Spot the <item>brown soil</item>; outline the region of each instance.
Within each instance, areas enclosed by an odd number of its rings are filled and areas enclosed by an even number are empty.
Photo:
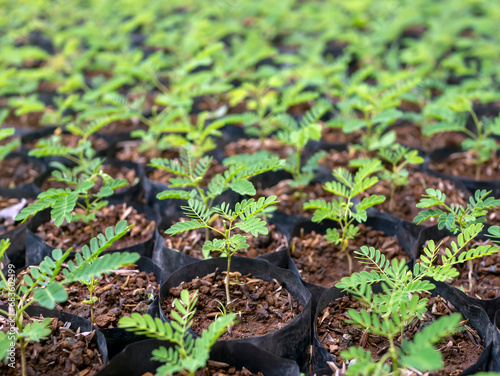
[[[65,133],[57,136],[61,138],[61,144],[68,147],[75,148],[78,146],[79,142],[82,138],[79,136],[72,134],[67,134]],[[105,140],[96,136],[92,136],[88,139],[92,142],[91,143],[94,150],[103,150],[109,148],[109,143]],[[25,144],[28,149],[34,149],[38,142],[38,140],[34,140]],[[51,135],[42,139],[46,139],[55,136]]]
[[[480,165],[479,175],[476,175],[476,170],[475,157],[472,151],[453,153],[443,161],[439,162],[434,161],[430,162],[429,167],[434,170],[459,177],[485,181],[492,180],[500,180],[500,159],[494,155],[492,159]]]
[[[21,222],[15,222],[14,219],[17,214],[26,206],[30,204],[33,200],[20,199],[14,198],[7,198],[0,195],[0,234],[7,232],[12,230],[21,224]]]
[[[320,164],[333,171],[339,167],[343,167],[346,168],[353,173],[357,172],[357,168],[349,167],[349,161],[356,159],[363,158],[365,157],[362,152],[353,148],[349,148],[349,150],[345,151],[330,150],[326,156],[320,159],[319,164]]]
[[[100,278],[94,294],[98,299],[94,304],[94,314],[96,326],[101,329],[108,328],[116,328],[120,318],[129,316],[134,312],[145,314],[151,302],[148,296],[156,296],[159,290],[159,286],[156,280],[154,273],[147,273],[136,269],[136,265],[129,265]],[[91,320],[90,305],[80,303],[89,298],[89,292],[86,286],[78,281],[65,286],[69,296],[67,301],[58,305],[57,309],[83,317]]]
[[[291,255],[303,279],[307,282],[318,285],[328,287],[332,287],[344,277],[349,276],[348,261],[346,254],[340,251],[340,247],[326,240],[324,235],[320,235],[313,232],[309,234],[303,234],[299,237],[294,237],[291,242]],[[365,269],[364,265],[356,261],[354,257],[354,251],[359,250],[361,246],[365,245],[379,250],[389,259],[395,258],[399,259],[403,258],[408,259],[408,256],[399,244],[396,237],[387,237],[383,232],[374,230],[362,224],[359,225],[360,230],[355,239],[350,240],[347,249],[353,259],[353,272],[359,272]]]
[[[358,131],[348,134],[343,132],[341,128],[333,128],[324,126],[322,133],[321,140],[325,142],[332,143],[346,143],[351,144],[356,143],[360,143],[361,139],[361,135]]]
[[[276,250],[286,248],[288,244],[286,237],[276,230],[276,225],[268,225],[269,232],[268,235],[259,234],[257,238],[250,234],[246,235],[249,248],[238,250],[235,255],[254,258],[267,253],[275,252]],[[174,249],[193,257],[200,259],[204,259],[202,252],[202,248],[205,241],[205,229],[199,229],[177,234],[173,236],[168,235],[163,231],[159,232],[164,238],[165,245],[170,249]],[[222,228],[222,221],[218,219],[216,228]],[[211,257],[217,257],[221,255],[216,252],[212,252]],[[213,239],[216,235],[220,235],[213,231],[210,234]],[[235,233],[243,234],[238,228]]]
[[[426,189],[431,188],[438,189],[447,195],[446,202],[448,205],[452,203],[467,206],[468,202],[467,200],[468,196],[465,192],[459,190],[448,180],[444,180],[428,174],[416,171],[409,173],[409,181],[407,185],[397,187],[395,192],[394,201],[394,208],[390,210],[390,203],[391,185],[389,182],[381,180],[374,186],[368,190],[366,196],[376,194],[386,196],[386,201],[381,204],[376,205],[374,208],[380,211],[392,213],[395,216],[410,222],[417,216],[422,209],[416,207],[425,193]],[[422,224],[429,226],[437,224],[437,220],[431,219]]]
[[[445,132],[429,137],[423,135],[419,126],[414,124],[405,123],[394,128],[396,135],[396,140],[397,142],[410,147],[414,149],[418,149],[427,151],[447,147],[460,147],[461,143],[468,137],[460,132]]]
[[[114,193],[125,191],[138,182],[139,178],[133,168],[128,168],[124,166],[117,167],[107,164],[103,164],[100,169],[115,179],[123,179],[127,180],[129,184],[115,190]],[[52,175],[48,175],[45,180],[41,183],[40,188],[42,191],[46,191],[51,188],[68,188],[68,185],[62,182],[52,180]],[[99,178],[95,183],[94,187],[90,190],[91,194],[96,194],[103,185],[102,179]],[[70,187],[75,188],[75,186],[73,185]]]
[[[82,375],[91,376],[97,373],[103,366],[95,339],[95,332],[81,332],[80,328],[69,328],[69,323],[65,323],[54,317],[51,321],[52,332],[46,340],[43,340],[38,343],[33,342],[28,345],[26,350],[28,367],[28,375],[39,376]],[[0,372],[3,375],[21,375],[21,356],[19,348],[16,347],[16,368],[11,368],[0,361]],[[1,318],[3,329],[7,328],[7,324]],[[38,318],[31,317],[28,321],[33,321],[38,320]]]
[[[498,253],[478,259],[472,260],[473,268],[473,289],[470,290],[468,277],[469,267],[467,262],[455,266],[460,274],[451,281],[450,284],[460,289],[470,296],[481,299],[493,299],[500,296],[500,251]],[[449,236],[439,240],[434,241],[436,245],[443,241],[439,255],[445,255],[444,251],[446,247],[450,248],[451,241],[456,241],[456,237]],[[488,239],[487,241],[473,241],[473,244],[481,245],[490,243]],[[436,263],[442,264],[439,256]]]
[[[145,129],[145,125],[140,122],[139,118],[134,118],[130,119],[126,119],[118,121],[112,122],[100,129],[100,133],[113,135],[111,134],[129,133],[137,129]]]
[[[5,159],[0,162],[0,186],[8,188],[14,188],[18,186],[30,183],[40,174],[33,165],[24,161],[22,157],[15,157],[11,158]]]
[[[143,214],[139,213],[132,207],[125,204],[111,205],[103,208],[96,214],[96,218],[93,222],[94,232],[94,236],[100,233],[104,233],[105,229],[110,226],[114,226],[121,220],[127,220],[128,224],[134,224],[134,227],[123,237],[115,242],[110,249],[119,249],[144,242],[151,238],[155,228],[155,222],[150,220]],[[90,225],[80,221],[74,221],[69,224],[65,222],[59,227],[55,226],[53,221],[43,223],[38,228],[35,234],[40,237],[48,244],[56,248],[66,249],[73,247],[79,250],[83,245],[88,244],[91,238]]]
[[[248,275],[242,276],[238,271],[230,274],[231,279],[230,288],[231,303],[232,311],[238,314],[237,321],[220,339],[226,340],[266,335],[271,332],[281,329],[294,319],[302,310],[302,306],[275,280],[268,282]],[[200,333],[208,328],[210,324],[221,312],[222,306],[226,301],[225,287],[224,283],[225,273],[221,274],[212,273],[202,278],[196,278],[189,282],[182,283],[180,286],[171,288],[168,296],[162,304],[162,308],[168,315],[173,304],[173,299],[180,297],[180,293],[183,289],[198,290],[198,298],[192,328],[196,333]]]
[[[329,200],[334,196],[329,192],[325,191],[322,184],[310,184],[302,188],[301,191],[290,186],[290,180],[283,180],[271,188],[257,190],[256,197],[268,197],[271,195],[276,195],[279,201],[276,205],[278,211],[291,215],[300,216],[312,216],[314,211],[312,210],[304,210],[303,205],[308,201],[315,199],[324,199]]]
[[[208,366],[201,369],[195,372],[194,376],[224,376],[228,375],[241,376],[265,376],[261,372],[255,373],[257,374],[251,372],[245,368],[243,368],[240,370],[225,363],[211,361],[209,360],[207,361]],[[175,376],[182,376],[179,374],[175,374]]]
[[[149,149],[143,152],[139,152],[138,148],[142,141],[136,140],[131,140],[129,141],[124,141],[118,143],[119,150],[116,155],[116,159],[130,161],[146,166],[149,164],[151,159],[156,158],[162,158],[171,159],[178,158],[179,154],[178,152],[174,150],[158,151],[153,149]]]
[[[10,112],[6,119],[4,123],[10,126],[20,127],[33,128],[40,128],[41,122],[44,112],[33,112],[25,114],[20,116],[15,116],[14,111],[10,111]]]
[[[263,142],[258,138],[242,138],[237,141],[228,143],[224,148],[224,154],[227,156],[233,156],[243,154],[253,154],[261,150],[265,150],[273,153],[277,155],[281,158],[286,159],[288,155],[292,152],[291,147],[287,146],[276,140],[271,138],[266,138]]]
[[[323,345],[337,360],[337,364],[342,363],[341,352],[352,346],[361,346],[372,353],[375,360],[379,360],[389,342],[383,337],[373,335],[363,336],[363,331],[345,322],[348,318],[347,309],[361,310],[361,304],[351,297],[345,296],[334,301],[319,315],[317,323],[318,336]],[[476,362],[484,348],[481,344],[479,334],[467,325],[466,330],[445,338],[437,347],[443,355],[444,361],[444,369],[432,374],[436,376],[455,376]],[[440,297],[430,297],[424,320],[415,319],[405,330],[405,338],[412,339],[416,332],[421,331],[423,327],[442,316],[447,315],[457,310]],[[396,344],[400,344],[402,338],[395,338]]]

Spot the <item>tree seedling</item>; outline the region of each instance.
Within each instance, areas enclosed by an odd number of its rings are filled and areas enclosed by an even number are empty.
[[[117,240],[124,236],[132,226],[127,226],[126,221],[120,221],[115,228],[108,227],[105,232],[90,240],[90,246],[85,245],[80,253],[75,254],[75,261],[71,260],[67,261],[72,248],[63,253],[62,249],[53,249],[51,256],[46,256],[38,266],[31,266],[20,282],[16,284],[16,280],[13,274],[8,278],[1,272],[0,289],[2,295],[8,297],[9,311],[0,310],[0,314],[5,315],[18,331],[8,333],[0,332],[0,359],[5,359],[12,342],[16,343],[21,351],[22,375],[27,376],[26,347],[30,341],[38,342],[46,338],[52,332],[49,328],[50,318],[47,318],[40,322],[36,321],[31,324],[23,324],[23,315],[28,307],[35,303],[49,309],[54,309],[57,303],[65,302],[69,297],[63,285],[74,282],[81,282],[85,283],[126,265],[134,263],[140,256],[136,253],[111,253],[101,256],[102,252],[108,248]],[[0,240],[0,259],[2,259],[10,244],[9,240]],[[63,279],[60,283],[56,279],[62,270]]]
[[[259,234],[268,235],[268,229],[265,221],[258,217],[268,207],[277,203],[276,196],[271,196],[267,198],[262,197],[255,201],[254,199],[244,200],[236,204],[233,210],[228,203],[222,203],[220,207],[209,208],[204,202],[198,199],[188,199],[188,206],[182,207],[186,216],[192,219],[188,221],[176,223],[167,230],[166,234],[173,235],[195,229],[203,228],[214,231],[222,238],[212,240],[206,239],[202,249],[204,256],[208,257],[211,252],[218,252],[227,258],[227,269],[225,281],[226,295],[226,303],[229,308],[231,301],[229,291],[229,282],[231,262],[231,258],[238,250],[250,247],[246,242],[247,236],[233,232],[238,229],[242,232],[247,234],[251,233],[256,238]],[[212,212],[218,215],[222,218],[223,228],[219,229],[212,226],[209,221]]]
[[[367,221],[367,209],[383,202],[387,199],[383,196],[375,195],[363,198],[354,208],[354,198],[360,194],[373,186],[378,182],[378,178],[372,175],[381,169],[381,164],[379,160],[366,160],[364,164],[357,172],[354,176],[346,169],[341,167],[331,173],[338,181],[327,182],[323,188],[327,191],[339,197],[333,198],[331,202],[327,202],[319,199],[309,201],[304,204],[304,209],[314,209],[313,222],[320,222],[326,219],[338,222],[340,229],[327,229],[327,234],[325,238],[336,245],[340,245],[341,251],[345,253],[347,257],[349,265],[349,274],[352,274],[352,260],[351,256],[347,250],[349,240],[354,239],[359,229],[353,222],[361,223]]]
[[[196,290],[191,297],[188,290],[181,290],[180,299],[175,299],[173,304],[175,308],[170,311],[173,318],[171,322],[163,322],[158,318],[153,318],[147,314],[132,313],[131,317],[124,317],[119,320],[118,327],[142,335],[164,341],[169,341],[175,345],[167,349],[163,346],[153,351],[151,360],[166,363],[156,370],[156,374],[160,376],[172,375],[178,372],[182,375],[193,376],[198,369],[206,366],[211,348],[217,340],[235,320],[236,314],[231,313],[219,316],[210,325],[198,338],[194,338],[189,331],[192,325],[198,299]]]
[[[259,158],[250,156],[244,161],[240,160],[230,164],[227,170],[212,177],[208,183],[206,189],[202,186],[211,163],[212,157],[205,156],[201,158],[196,157],[194,149],[191,145],[187,145],[181,149],[179,160],[156,159],[151,160],[151,166],[165,170],[170,172],[176,176],[170,179],[169,190],[161,192],[157,195],[157,199],[181,199],[188,200],[192,198],[201,201],[211,217],[214,200],[224,192],[230,189],[239,194],[252,196],[256,194],[255,186],[249,180],[249,179],[262,173],[274,170],[278,168],[282,165],[283,161],[276,157],[263,160]],[[208,228],[205,235],[208,240]]]
[[[413,340],[404,339],[404,329],[416,319],[421,319],[426,310],[428,299],[420,298],[421,293],[430,293],[436,286],[426,278],[432,278],[437,281],[445,281],[458,275],[455,265],[499,252],[498,247],[489,244],[470,248],[470,242],[483,230],[483,224],[477,223],[469,226],[461,231],[456,242],[451,242],[451,248],[446,248],[442,257],[442,265],[434,265],[442,244],[437,245],[431,240],[425,249],[420,262],[415,264],[412,274],[405,264],[405,260],[387,260],[379,250],[363,246],[359,251],[355,251],[356,257],[371,270],[353,274],[352,276],[344,278],[335,286],[348,292],[365,307],[359,312],[353,309],[348,310],[349,322],[359,327],[367,333],[388,338],[389,348],[377,363],[372,358],[371,353],[360,347],[352,347],[341,353],[345,360],[357,359],[355,363],[351,364],[346,375],[383,375],[404,375],[402,368],[413,368],[423,372],[439,370],[443,365],[441,353],[434,348],[434,344],[444,337],[456,331],[461,319],[459,313],[439,318],[414,336]],[[381,283],[383,292],[374,294],[370,286],[375,283]],[[389,359],[392,363],[392,369],[387,363]]]
[[[461,232],[466,228],[473,224],[484,223],[486,220],[484,216],[491,210],[497,209],[500,205],[500,200],[488,196],[492,191],[478,190],[474,193],[474,197],[469,197],[469,203],[465,208],[461,205],[450,204],[446,204],[446,195],[438,189],[429,188],[416,206],[423,209],[414,219],[415,223],[419,224],[431,218],[437,218],[438,222],[438,229],[442,230],[445,228],[454,234]],[[471,261],[468,262],[469,272],[468,276],[469,280],[469,289],[472,290],[474,285],[472,276],[473,270],[473,266]],[[497,236],[495,229],[499,226],[489,228],[489,236]]]
[[[378,156],[385,162],[390,164],[390,168],[384,168],[379,176],[381,179],[389,182],[391,186],[391,192],[389,202],[389,209],[391,212],[394,208],[394,197],[397,187],[407,185],[409,172],[405,168],[406,166],[420,164],[424,162],[424,159],[418,155],[418,151],[412,150],[399,144],[396,144],[392,147],[383,148],[378,151]]]
[[[293,117],[287,114],[283,114],[277,117],[280,123],[280,129],[276,135],[276,139],[282,143],[291,146],[293,149],[282,168],[293,176],[293,181],[289,184],[293,187],[300,188],[308,184],[313,179],[314,175],[318,168],[318,161],[327,153],[324,151],[320,151],[311,156],[304,166],[302,166],[302,157],[305,147],[309,141],[313,140],[318,141],[321,137],[322,128],[318,121],[326,112],[332,106],[327,101],[318,101],[310,110],[306,112],[299,124]]]

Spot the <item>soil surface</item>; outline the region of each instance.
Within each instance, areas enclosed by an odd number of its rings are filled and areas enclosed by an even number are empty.
[[[493,299],[500,296],[500,252],[492,255],[472,260],[473,268],[472,281],[473,285],[471,290],[469,284],[469,266],[468,262],[455,265],[460,274],[451,281],[450,284],[460,289],[470,296],[481,299]],[[456,241],[456,237],[449,236],[439,240],[434,241],[436,245],[443,242],[438,255],[444,255],[444,251],[446,247],[450,248],[451,241]],[[482,245],[483,244],[490,244],[489,240],[483,241],[472,241],[472,244]],[[440,256],[437,257],[437,263],[441,264]]]
[[[96,214],[96,218],[93,222],[94,236],[105,231],[107,227],[114,226],[121,220],[127,220],[128,224],[134,224],[130,231],[124,236],[113,244],[109,249],[119,249],[123,248],[146,241],[152,237],[155,227],[155,221],[150,220],[143,214],[138,213],[136,209],[125,204],[111,205],[103,208]],[[49,221],[40,225],[36,231],[36,235],[43,239],[48,244],[56,248],[67,249],[71,247],[79,249],[84,245],[89,243],[91,237],[90,225],[81,221],[64,222],[60,227],[55,226],[53,222]]]
[[[346,254],[337,246],[325,239],[325,235],[316,234],[314,231],[308,234],[303,234],[299,237],[294,237],[291,242],[291,256],[297,267],[303,279],[307,282],[318,285],[328,287],[332,287],[344,277],[349,276],[348,260]],[[361,246],[365,245],[379,250],[389,259],[395,258],[399,259],[404,258],[408,260],[409,257],[398,242],[396,236],[390,237],[386,236],[382,231],[378,231],[364,225],[363,223],[359,225],[360,230],[354,239],[350,240],[347,249],[353,259],[353,272],[359,272],[365,269],[365,266],[357,261],[354,257],[354,251],[359,250]]]
[[[381,180],[374,186],[367,191],[369,195],[382,195],[386,197],[386,201],[373,207],[380,211],[391,213],[395,216],[410,222],[417,216],[422,209],[416,207],[425,193],[426,189],[431,188],[438,189],[446,194],[446,201],[447,205],[454,204],[458,204],[466,207],[468,203],[468,193],[457,189],[450,180],[444,180],[428,174],[417,171],[413,171],[409,173],[408,184],[402,186],[398,186],[395,191],[393,209],[390,209],[391,184],[387,181]],[[433,218],[421,224],[429,226],[437,224],[437,220]]]
[[[138,148],[142,141],[138,140],[129,140],[120,142],[117,145],[119,149],[116,154],[116,158],[120,160],[125,160],[140,164],[146,166],[149,164],[151,159],[156,158],[174,159],[179,157],[179,153],[172,149],[170,150],[160,151],[153,149],[149,149],[143,152],[139,152]]]
[[[335,128],[324,126],[322,132],[321,141],[331,143],[345,143],[352,144],[361,142],[361,135],[359,131],[357,131],[348,134],[343,132],[341,128]]]
[[[241,256],[253,258],[285,248],[288,244],[286,237],[276,230],[276,225],[268,225],[269,232],[268,235],[259,234],[257,238],[251,234],[247,234],[247,243],[249,247],[245,249],[241,249],[237,251],[236,256]],[[167,247],[178,251],[199,259],[204,259],[202,248],[205,241],[205,229],[197,229],[177,234],[173,236],[167,235],[163,230],[159,233],[165,238],[164,242]],[[212,252],[210,257],[217,257],[221,254],[217,252]],[[213,231],[210,233],[212,239],[216,237],[217,233]],[[222,228],[222,222],[219,218],[217,228]],[[238,228],[235,233],[244,234]]]
[[[372,353],[375,360],[379,360],[389,342],[383,337],[370,334],[362,336],[364,331],[344,322],[349,318],[347,313],[348,309],[360,310],[361,306],[359,302],[348,296],[334,300],[317,318],[317,330],[320,341],[329,352],[337,358],[337,364],[342,364],[341,352],[352,346],[361,346]],[[433,373],[436,376],[455,376],[476,362],[484,348],[476,331],[466,325],[466,330],[447,337],[437,346],[444,358],[444,369]],[[440,297],[431,297],[427,295],[429,299],[427,307],[428,311],[424,316],[424,320],[415,319],[406,329],[403,337],[412,339],[416,332],[421,331],[423,327],[442,316],[456,312],[456,309]],[[401,338],[395,338],[396,345],[401,343]]]
[[[33,200],[20,199],[14,198],[9,198],[0,196],[0,234],[7,232],[12,230],[21,224],[21,222],[15,222],[15,217],[24,207],[29,205]]]
[[[230,365],[225,363],[208,360],[207,362],[207,366],[201,369],[197,370],[194,374],[194,376],[227,376],[231,375],[238,376],[264,376],[261,372],[255,373],[257,374],[251,372],[245,368],[239,369]],[[148,371],[147,373],[146,373],[141,376],[156,376]],[[174,376],[184,376],[179,373],[175,373]]]
[[[82,137],[74,134],[63,133],[57,136],[51,135],[47,137],[43,137],[42,139],[47,139],[52,137],[56,137],[60,138],[60,143],[65,146],[73,148],[77,147]],[[90,136],[89,139],[94,150],[98,151],[106,149],[109,147],[109,143],[105,139],[95,136]],[[25,146],[29,149],[33,149],[37,147],[38,139],[31,141],[26,143]]]
[[[292,297],[290,293],[275,280],[269,282],[247,275],[242,276],[239,272],[230,273],[230,294],[232,311],[238,314],[236,323],[220,339],[227,340],[265,335],[280,329],[285,326],[301,313],[303,307]],[[221,313],[222,305],[225,305],[226,297],[224,280],[227,273],[219,274],[212,273],[202,278],[196,278],[189,282],[182,283],[180,286],[171,288],[168,296],[162,304],[162,308],[172,320],[169,313],[174,299],[180,297],[180,293],[183,289],[198,290],[198,300],[192,328],[196,333],[200,333],[208,328],[211,322]]]
[[[15,158],[10,158],[0,161],[0,186],[8,188],[15,188],[15,187],[33,182],[36,177],[40,174],[33,164],[27,163],[20,157],[13,157]]]
[[[316,184],[311,183],[300,189],[295,188],[290,186],[290,180],[283,180],[274,186],[266,189],[257,189],[256,197],[268,197],[272,195],[276,195],[279,201],[276,205],[278,211],[282,212],[289,215],[300,216],[312,216],[315,210],[304,210],[303,205],[310,200],[317,199],[331,200],[333,194],[323,189],[323,184],[316,183]]]
[[[26,350],[28,369],[28,375],[33,376],[49,376],[72,375],[91,376],[97,373],[103,366],[95,339],[95,332],[81,332],[80,328],[70,328],[70,323],[66,323],[54,317],[51,321],[52,332],[46,340],[43,340],[38,343],[32,342],[28,345]],[[0,361],[0,373],[3,375],[21,375],[21,357],[19,348],[16,347],[16,368],[11,368]],[[7,329],[7,324],[1,319],[2,329]],[[39,320],[32,317],[28,321]]]
[[[416,149],[427,151],[448,147],[460,147],[461,143],[468,137],[464,134],[459,132],[444,132],[428,137],[423,135],[419,126],[415,124],[405,123],[394,127],[396,134],[396,141],[406,146]]]
[[[259,151],[264,150],[271,152],[277,155],[281,158],[286,159],[287,157],[292,151],[291,147],[283,144],[276,140],[271,138],[267,138],[263,141],[258,138],[242,138],[237,141],[231,142],[227,144],[224,148],[224,154],[227,156],[233,156],[243,154],[253,154]]]
[[[94,304],[94,314],[96,326],[101,329],[108,328],[116,328],[120,318],[129,316],[134,312],[145,314],[152,300],[149,298],[158,295],[159,285],[154,274],[138,270],[136,265],[129,265],[100,278],[94,294],[98,299]],[[69,296],[67,301],[57,305],[57,309],[91,320],[90,305],[80,303],[89,299],[89,292],[87,286],[79,282],[66,284],[66,290]]]
[[[492,180],[500,180],[500,159],[494,155],[489,161],[481,164],[479,170],[476,167],[476,159],[472,151],[453,153],[449,157],[442,161],[432,161],[428,164],[430,169],[459,177],[485,181]]]

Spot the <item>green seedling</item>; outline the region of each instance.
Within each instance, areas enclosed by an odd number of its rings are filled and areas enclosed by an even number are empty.
[[[74,282],[81,282],[85,283],[126,265],[134,263],[140,256],[136,253],[112,253],[100,256],[102,252],[108,248],[117,240],[124,236],[132,226],[127,226],[126,221],[118,222],[114,230],[111,226],[105,230],[105,234],[100,234],[95,238],[91,239],[90,246],[85,245],[80,253],[76,253],[75,260],[67,260],[71,252],[71,248],[65,252],[60,249],[53,250],[51,256],[46,256],[38,266],[31,266],[21,281],[16,282],[14,273],[9,272],[8,278],[1,272],[0,291],[7,298],[9,307],[8,311],[0,310],[0,314],[6,316],[16,329],[16,332],[10,331],[8,333],[0,332],[0,359],[6,359],[11,344],[15,343],[21,350],[22,375],[27,376],[26,347],[29,342],[37,342],[46,338],[52,332],[49,328],[50,318],[28,324],[23,323],[23,316],[27,308],[35,303],[49,309],[54,309],[57,303],[65,302],[69,297],[63,285]],[[10,244],[10,240],[0,240],[0,259],[2,259]],[[62,281],[57,281],[56,277],[62,273]]]
[[[391,212],[394,208],[394,197],[397,187],[407,185],[409,172],[405,167],[409,165],[415,165],[424,163],[424,159],[418,155],[418,151],[412,150],[399,144],[397,144],[392,147],[383,148],[378,151],[378,155],[382,160],[390,165],[390,168],[386,168],[381,172],[379,176],[381,179],[389,182],[391,186],[391,192],[389,202],[389,209]]]
[[[312,220],[314,222],[320,222],[326,219],[334,221],[339,224],[340,230],[335,228],[327,230],[326,239],[336,245],[340,245],[341,251],[345,253],[347,257],[349,265],[349,274],[352,274],[352,260],[351,256],[347,250],[349,240],[354,239],[359,230],[354,221],[361,223],[367,221],[367,209],[385,201],[385,196],[375,195],[363,198],[354,209],[354,200],[358,195],[372,187],[378,182],[378,178],[371,175],[381,170],[381,164],[379,160],[366,160],[364,164],[354,176],[346,169],[341,167],[332,172],[337,181],[327,182],[323,188],[327,191],[339,197],[333,198],[331,202],[327,202],[323,200],[313,200],[309,201],[304,204],[304,209],[314,209],[314,214]]]
[[[174,309],[170,311],[173,318],[171,322],[163,322],[158,318],[153,319],[150,315],[141,315],[135,312],[129,317],[124,317],[119,320],[118,327],[130,331],[153,338],[173,343],[174,347],[167,348],[163,347],[152,351],[152,360],[166,363],[156,370],[156,374],[162,376],[171,375],[178,372],[183,375],[193,376],[196,370],[205,366],[209,358],[210,349],[218,339],[234,322],[236,314],[231,313],[219,316],[198,338],[194,338],[189,331],[192,325],[197,303],[197,290],[191,297],[188,290],[181,290],[180,299],[174,299]]]
[[[204,207],[206,207],[210,216],[213,214],[212,209],[214,200],[224,192],[230,189],[239,194],[252,196],[256,194],[255,186],[249,180],[249,179],[262,173],[274,170],[282,166],[283,161],[276,157],[263,160],[249,156],[245,161],[239,160],[230,164],[228,168],[224,173],[220,173],[211,178],[207,185],[206,190],[202,185],[206,179],[206,175],[210,167],[212,157],[205,156],[201,158],[197,158],[194,149],[191,145],[187,145],[181,148],[179,160],[155,159],[151,160],[151,166],[165,170],[176,176],[169,180],[169,186],[170,190],[163,191],[157,195],[157,199],[185,199],[183,200],[195,199],[202,202]],[[208,241],[208,228],[205,235]]]
[[[326,112],[331,107],[330,103],[323,101],[318,101],[310,110],[306,112],[300,123],[288,114],[279,115],[280,129],[276,135],[276,139],[285,145],[292,146],[292,151],[287,158],[282,168],[293,176],[293,181],[289,184],[293,187],[300,188],[309,184],[318,168],[318,163],[319,159],[326,155],[326,151],[320,151],[311,156],[304,166],[302,164],[302,155],[307,144],[311,140],[317,141],[321,138],[322,126],[317,122]]]
[[[187,231],[202,228],[214,231],[222,238],[212,240],[206,239],[202,250],[205,257],[209,256],[211,252],[217,252],[226,257],[227,257],[227,269],[225,281],[226,295],[226,305],[230,307],[229,281],[231,262],[231,258],[238,250],[248,248],[249,246],[246,241],[247,236],[233,232],[237,229],[244,233],[251,234],[256,238],[259,234],[268,235],[268,229],[265,221],[258,217],[266,208],[277,203],[276,196],[271,196],[267,198],[262,197],[256,201],[254,199],[244,200],[236,204],[233,210],[228,204],[222,203],[220,207],[209,208],[202,200],[192,198],[188,200],[188,206],[182,207],[186,216],[192,219],[188,221],[176,223],[167,230],[166,234],[173,235]],[[222,229],[215,228],[210,223],[210,217],[212,212],[216,214],[222,219],[223,225]]]
[[[360,312],[353,309],[348,310],[349,322],[362,329],[367,335],[371,334],[388,338],[389,348],[378,362],[374,361],[370,352],[360,347],[352,347],[340,354],[347,360],[356,359],[358,360],[348,368],[346,375],[374,375],[378,376],[403,375],[404,368],[415,369],[423,372],[439,370],[443,367],[442,356],[434,347],[442,338],[458,330],[461,318],[459,313],[440,318],[415,335],[412,341],[404,338],[404,329],[416,319],[421,319],[426,311],[428,299],[420,298],[421,294],[430,292],[436,287],[428,278],[432,278],[437,281],[444,281],[455,277],[460,273],[455,269],[455,265],[499,252],[498,246],[484,245],[469,248],[470,243],[483,230],[483,225],[478,223],[471,225],[460,232],[456,242],[452,242],[451,248],[446,248],[442,257],[442,265],[434,265],[441,247],[431,240],[424,250],[420,263],[416,263],[412,273],[405,264],[405,260],[387,260],[380,251],[364,246],[355,253],[357,258],[370,269],[343,279],[335,286],[348,292],[364,306]],[[371,285],[375,283],[382,283],[383,293],[373,293]],[[386,363],[389,359],[392,363],[392,368]]]
[[[473,224],[482,223],[486,221],[485,216],[489,210],[496,210],[500,205],[500,200],[488,196],[492,191],[478,190],[474,193],[474,197],[469,197],[469,203],[465,208],[461,205],[450,204],[446,204],[446,196],[440,189],[426,189],[426,193],[417,205],[418,208],[424,209],[414,218],[414,222],[418,224],[431,218],[437,218],[438,222],[438,228],[441,230],[445,228],[454,234],[461,232],[466,228]],[[472,290],[474,285],[472,274],[473,270],[472,262],[469,261],[469,289]],[[495,229],[499,226],[494,226],[488,230],[490,236],[497,236]]]

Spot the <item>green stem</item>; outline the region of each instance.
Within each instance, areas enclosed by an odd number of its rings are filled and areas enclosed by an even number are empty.
[[[27,344],[22,336],[19,339],[19,344],[21,352],[21,358],[22,370],[22,374],[23,376],[27,376],[27,369],[26,352],[26,348]]]

